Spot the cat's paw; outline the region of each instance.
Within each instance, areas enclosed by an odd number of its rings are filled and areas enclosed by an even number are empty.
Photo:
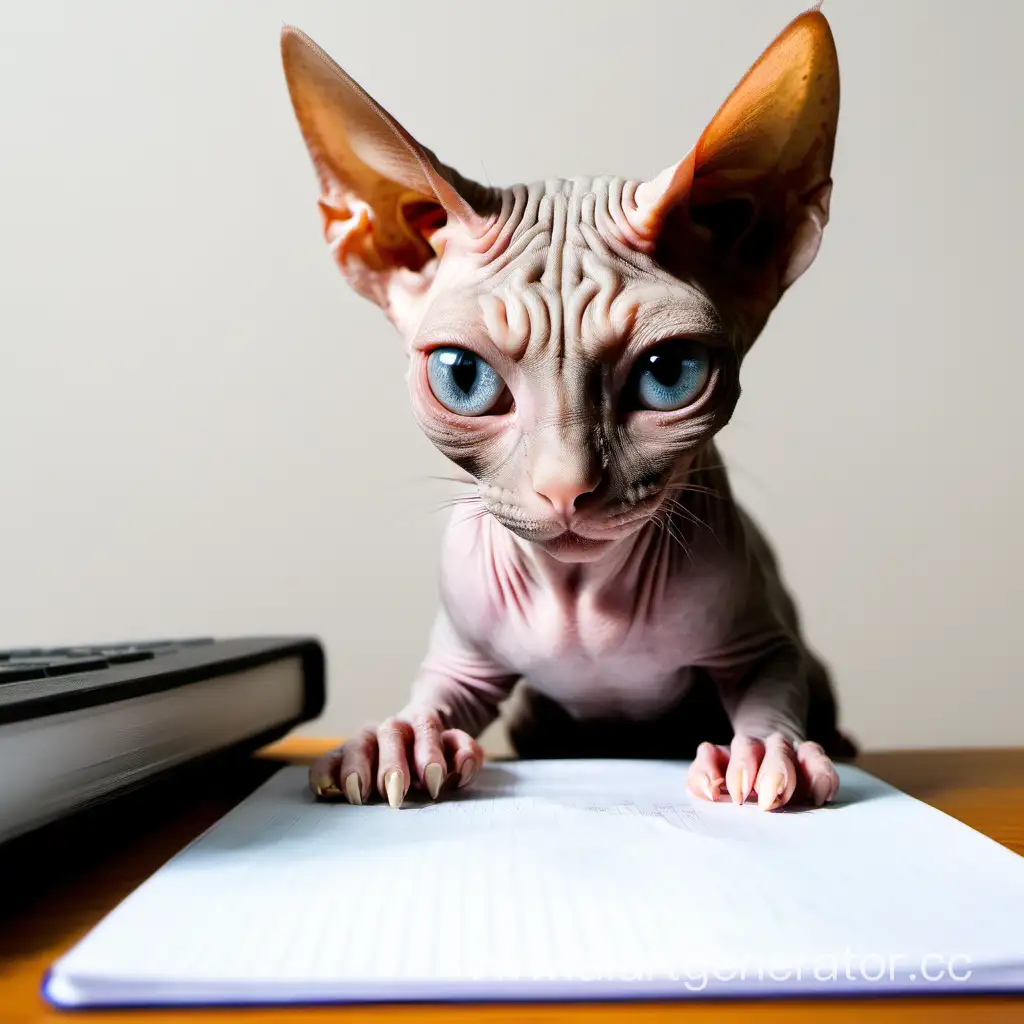
[[[412,786],[424,791],[435,800],[443,789],[462,788],[472,783],[484,762],[482,747],[467,733],[457,729],[445,729],[437,712],[425,711],[405,719],[391,718],[377,726],[366,727],[354,738],[318,760],[310,769],[310,789],[321,799],[346,799],[354,805],[369,802],[379,795],[393,807],[400,807]]]
[[[698,749],[688,775],[688,788],[695,796],[714,801],[726,796],[741,805],[754,793],[761,810],[772,810],[785,805],[796,798],[819,806],[835,797],[839,787],[838,775],[832,762],[818,743],[802,742],[796,747],[780,734],[776,733],[763,740],[737,735],[729,747],[703,743]]]

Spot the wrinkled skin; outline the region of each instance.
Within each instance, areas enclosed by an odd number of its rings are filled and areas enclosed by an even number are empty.
[[[782,295],[814,260],[827,219],[839,88],[834,46],[824,16],[814,11],[793,21],[753,67],[686,157],[649,182],[581,176],[495,190],[466,180],[417,143],[303,34],[286,28],[281,42],[291,99],[319,176],[325,239],[350,285],[380,306],[407,342],[412,409],[424,434],[476,484],[455,508],[444,539],[440,607],[426,656],[405,707],[381,724],[370,726],[312,767],[310,782],[317,795],[360,803],[381,796],[397,808],[414,786],[435,800],[444,790],[471,784],[485,758],[475,737],[507,706],[513,745],[522,756],[650,756],[694,759],[687,784],[698,798],[757,801],[766,811],[800,799],[820,804],[835,797],[839,783],[831,758],[853,750],[839,730],[827,672],[807,646],[769,545],[734,500],[713,441],[738,402],[741,363]],[[707,371],[701,388],[675,409],[637,405],[630,390],[644,359],[675,338],[699,346]],[[461,349],[494,371],[502,397],[481,413],[456,412],[436,395],[429,368],[438,349]]]

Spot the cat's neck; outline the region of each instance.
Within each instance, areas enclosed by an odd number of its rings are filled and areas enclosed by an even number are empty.
[[[586,557],[558,557],[551,553],[542,545],[521,539],[496,522],[496,532],[503,534],[502,545],[510,557],[528,572],[529,576],[558,590],[592,588],[613,579],[620,579],[631,562],[635,561],[657,541],[659,532],[655,524],[647,524],[634,534],[608,545]]]

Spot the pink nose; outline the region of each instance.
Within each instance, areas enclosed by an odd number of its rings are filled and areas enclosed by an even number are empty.
[[[596,488],[598,481],[591,479],[582,479],[578,476],[554,469],[554,472],[534,474],[533,484],[535,491],[548,501],[557,514],[566,520],[574,513],[577,500],[586,494],[590,493]]]

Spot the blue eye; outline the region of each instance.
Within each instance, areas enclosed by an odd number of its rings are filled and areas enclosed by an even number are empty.
[[[640,357],[634,371],[635,387],[635,407],[659,411],[671,411],[681,409],[694,402],[702,394],[710,375],[710,359],[704,346],[686,339],[676,339],[656,346]]]
[[[480,416],[494,410],[507,391],[503,380],[488,363],[474,353],[462,348],[448,347],[433,350],[428,357],[427,372],[430,388],[436,399],[450,411],[463,416]]]

